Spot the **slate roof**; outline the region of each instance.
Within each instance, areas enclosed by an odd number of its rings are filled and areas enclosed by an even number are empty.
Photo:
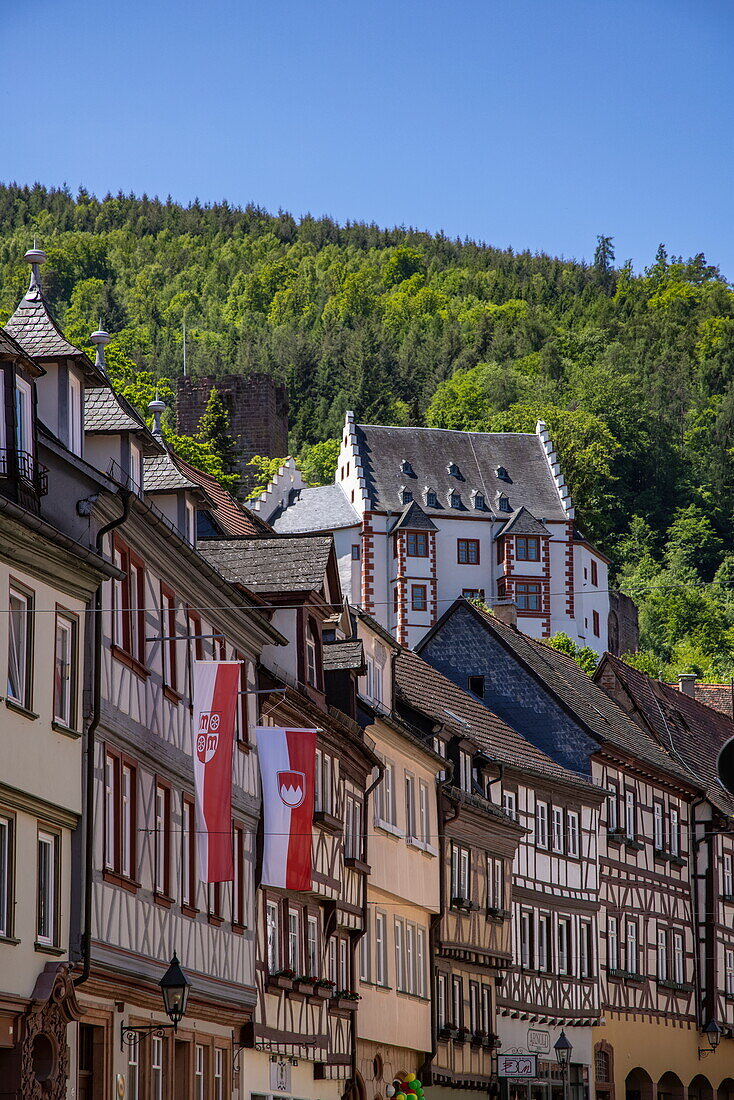
[[[507,496],[513,510],[524,504],[536,517],[558,520],[566,520],[554,480],[550,473],[541,439],[533,433],[483,433],[427,428],[357,425],[357,439],[365,467],[368,491],[376,508],[402,510],[401,488],[413,483],[421,493],[426,485],[438,495],[438,507],[423,506],[429,515],[476,516],[489,513],[474,511],[471,495],[473,491],[483,494],[488,508],[496,508],[500,495]],[[455,490],[461,494],[463,510],[449,508],[449,494]],[[449,474],[447,468],[452,461],[460,468],[461,480]],[[495,470],[502,466],[508,471],[508,480],[498,478]],[[413,475],[404,473],[401,466],[406,459],[411,464]]]
[[[590,781],[567,770],[538,749],[471,695],[461,689],[426,662],[413,651],[400,649],[395,662],[395,682],[398,698],[411,708],[444,725],[454,734],[474,742],[492,760],[586,788],[592,788]]]
[[[609,743],[624,753],[640,759],[675,778],[696,787],[696,779],[687,768],[622,710],[616,701],[568,656],[539,641],[531,638],[463,599],[457,601],[421,643],[425,642],[458,607],[467,607],[544,686],[548,692],[578,719],[597,740]]]
[[[183,474],[177,466],[171,453],[166,449],[163,453],[144,457],[144,485],[146,493],[171,492],[182,490],[200,490],[200,485]]]
[[[521,506],[512,515],[498,533],[498,537],[509,534],[525,536],[549,536],[550,533],[543,523],[530,513],[525,507]]]
[[[734,802],[728,797],[718,781],[716,762],[721,747],[734,736],[734,720],[680,691],[675,687],[654,679],[606,653],[595,676],[601,677],[605,669],[611,669],[634,704],[638,714],[662,745],[669,746],[697,777],[720,807],[730,814],[734,813]]]
[[[318,591],[323,585],[328,562],[333,545],[331,536],[305,536],[249,539],[207,540],[198,543],[198,548],[205,558],[231,582],[242,584],[256,592]]]
[[[273,527],[280,533],[288,534],[315,531],[328,531],[360,525],[360,517],[348,500],[339,484],[328,485],[302,489],[293,502],[284,510],[274,516],[272,520]]]
[[[63,334],[52,317],[47,303],[39,287],[32,282],[24,297],[19,304],[15,312],[5,325],[6,330],[21,346],[28,355],[40,359],[73,358],[80,362],[86,373],[101,381],[105,378],[84,352],[72,345]]]
[[[84,401],[84,432],[97,433],[118,433],[148,431],[147,427],[132,406],[110,388],[103,387],[85,390]]]
[[[28,354],[21,346],[4,328],[0,327],[0,355],[6,356],[28,358]],[[36,370],[43,371],[37,365]]]
[[[234,498],[213,476],[192,466],[173,451],[173,458],[181,473],[202,488],[210,499],[211,505],[209,512],[224,536],[241,537],[265,537],[274,534],[273,528],[267,523]]]
[[[391,528],[391,532],[401,529],[422,530],[437,530],[436,526],[430,518],[415,500],[408,503],[404,508],[400,516],[396,522]]]
[[[363,671],[365,667],[363,648],[361,640],[350,640],[324,644],[322,649],[323,657],[323,667],[325,671],[350,670]]]
[[[730,718],[734,717],[734,690],[731,684],[712,684],[695,682],[694,687],[694,697],[696,701],[725,715]],[[678,685],[667,685],[675,690],[679,690]]]

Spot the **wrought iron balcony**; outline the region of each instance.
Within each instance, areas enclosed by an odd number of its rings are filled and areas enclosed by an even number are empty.
[[[21,489],[26,491],[30,490],[36,497],[45,496],[48,492],[48,468],[37,461],[31,453],[10,448],[0,448],[0,478],[18,482]]]

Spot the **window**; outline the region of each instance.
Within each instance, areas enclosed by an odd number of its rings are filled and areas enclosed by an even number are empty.
[[[551,838],[552,844],[552,849],[556,852],[563,852],[564,848],[564,813],[562,808],[558,807],[552,807],[552,834]]]
[[[436,508],[438,505],[438,500],[436,492],[432,490],[428,489],[426,492],[426,505],[429,507]]]
[[[396,826],[395,786],[394,781],[394,765],[388,761],[384,761],[382,782],[376,787],[375,808],[377,822]]]
[[[426,532],[407,532],[406,541],[407,556],[414,557],[428,557],[428,540]]]
[[[503,494],[499,498],[498,506],[498,510],[502,512],[508,513],[512,510],[510,504],[509,500],[507,496]]]
[[[132,1044],[128,1049],[126,1092],[127,1100],[139,1100],[140,1094],[139,1053],[139,1048],[138,1044]]]
[[[12,846],[13,830],[13,820],[9,817],[0,817],[0,936],[10,937],[12,933],[13,871],[13,850]]]
[[[161,584],[161,621],[163,676],[164,685],[174,692],[178,692],[177,648],[176,599],[174,593],[168,586]]]
[[[450,507],[453,509],[461,509],[461,494],[455,491],[450,494]]]
[[[668,934],[665,929],[658,927],[657,932],[657,981],[662,982],[667,981],[668,975]]]
[[[627,839],[634,840],[636,835],[636,817],[635,796],[632,790],[625,791],[625,834]]]
[[[452,1022],[455,1028],[463,1028],[463,1002],[462,979],[457,976],[452,976],[452,1012],[453,1018]]]
[[[396,616],[398,614],[399,606],[399,594],[397,586],[393,590],[393,611]]]
[[[9,595],[8,675],[7,694],[8,698],[30,711],[32,702],[32,677],[33,615],[34,605],[32,593],[11,585]]]
[[[606,1083],[610,1082],[610,1058],[608,1052],[601,1050],[595,1051],[595,1074],[597,1082]]]
[[[105,836],[104,840],[106,869],[129,879],[133,878],[136,867],[136,771],[133,765],[108,748],[105,757]]]
[[[306,673],[307,683],[313,687],[318,687],[318,657],[317,644],[315,632],[313,625],[309,623],[306,635]]]
[[[558,924],[558,940],[557,967],[559,975],[568,975],[570,962],[570,922],[566,919],[559,919]]]
[[[548,848],[548,804],[539,801],[536,805],[535,834],[535,841],[537,847],[544,849]]]
[[[600,617],[598,611],[593,610],[592,615],[592,626],[593,632],[596,637],[600,637]]]
[[[411,775],[405,774],[405,833],[406,839],[411,840],[416,839],[415,800],[415,778]]]
[[[376,972],[376,983],[380,986],[386,986],[388,981],[387,976],[387,954],[386,931],[386,918],[384,913],[377,912],[375,916],[375,950]]]
[[[504,862],[500,859],[494,860],[494,875],[493,896],[495,907],[501,911],[505,909],[505,892],[504,869]]]
[[[75,728],[76,720],[76,664],[77,660],[76,651],[76,619],[57,612],[56,620],[54,689],[54,720],[69,729]]]
[[[410,476],[414,476],[414,472],[411,464],[409,460],[403,460],[401,467],[401,472]]]
[[[19,462],[20,472],[28,478],[32,477],[34,448],[32,414],[32,389],[29,383],[16,375],[15,401],[16,421],[16,446],[19,453]]]
[[[480,1029],[480,1002],[479,983],[470,980],[469,985],[469,1027],[472,1035],[476,1034]]]
[[[592,975],[593,961],[593,951],[592,928],[590,922],[581,921],[579,927],[579,976],[582,978],[588,978]]]
[[[345,799],[345,819],[344,854],[347,859],[362,859],[362,802],[350,794]]]
[[[626,968],[629,973],[636,974],[638,971],[638,929],[636,921],[627,921],[627,928],[626,951]]]
[[[670,849],[670,854],[675,857],[679,857],[680,853],[680,834],[679,811],[675,808],[671,808],[669,815]]]
[[[619,970],[619,952],[617,917],[608,917],[607,924],[607,966],[609,970]]]
[[[413,493],[408,490],[403,490],[401,494],[402,502],[403,504],[407,504],[413,501]]]
[[[674,933],[673,938],[673,979],[678,985],[683,984],[685,980],[684,965],[684,953],[683,936],[679,933]]]
[[[300,964],[300,915],[298,910],[288,909],[288,965],[297,975],[301,973]]]
[[[422,612],[426,610],[427,604],[427,585],[415,584],[411,586],[411,606],[412,610]]]
[[[157,783],[155,789],[155,870],[154,881],[156,894],[169,896],[170,876],[170,843],[171,835],[170,804],[171,792],[167,786]]]
[[[39,831],[37,843],[37,916],[36,936],[39,944],[55,947],[57,938],[57,890],[59,837],[55,834]]]
[[[359,544],[353,544],[351,548],[351,558],[353,561],[357,561],[361,560],[361,548]]]
[[[480,544],[478,539],[457,539],[457,560],[459,564],[479,564],[480,560]]]
[[[396,919],[394,923],[395,956],[396,976],[395,983],[398,990],[405,991],[404,956],[404,925],[402,920]]]
[[[405,985],[406,991],[411,994],[415,993],[416,980],[415,977],[415,961],[416,951],[415,938],[416,930],[415,925],[411,923],[406,923],[405,956],[405,963],[406,977]]]
[[[315,763],[315,777],[314,808],[316,812],[332,813],[332,758],[317,747]]]
[[[618,812],[619,794],[617,784],[609,783],[609,793],[607,799],[607,827],[609,832],[615,832],[619,827],[619,816]]]
[[[69,386],[68,395],[69,399],[68,414],[68,446],[70,451],[77,455],[82,455],[83,445],[82,414],[82,382],[74,373],[69,373]]]
[[[538,928],[536,965],[539,971],[547,971],[549,968],[548,938],[549,940],[549,916],[543,915],[538,918]]]
[[[451,877],[451,900],[457,899],[468,900],[470,896],[470,884],[469,880],[470,870],[470,854],[468,849],[453,843],[452,848]]]
[[[204,1056],[205,1052],[203,1044],[195,1044],[195,1072],[194,1074],[195,1088],[194,1092],[195,1096],[195,1100],[204,1100],[206,1086],[205,1077]]]
[[[541,608],[541,587],[539,583],[527,582],[517,582],[515,588],[516,602],[518,610],[524,610],[539,611]]]
[[[597,562],[592,559],[591,562],[591,584],[596,587],[598,587],[598,569]]]
[[[306,974],[310,977],[317,978],[320,972],[318,942],[318,918],[314,915],[309,915],[307,919],[307,967]],[[365,935],[362,940],[367,940]]]
[[[570,811],[567,814],[567,836],[568,840],[567,851],[568,856],[575,858],[579,858],[580,850],[580,840],[579,817],[578,813]]]
[[[505,812],[512,820],[516,820],[517,815],[516,804],[516,793],[511,791],[503,791],[502,800],[503,808]]]
[[[540,561],[540,541],[538,537],[532,537],[518,536],[516,539],[516,554],[517,560],[524,561]]]
[[[662,852],[664,848],[663,805],[656,802],[654,805],[654,821],[653,823],[654,827],[653,831],[654,847],[656,851]]]
[[[485,510],[485,498],[483,494],[477,493],[475,495],[474,504],[475,510]]]
[[[196,844],[195,807],[192,799],[184,794],[182,802],[182,858],[181,881],[181,895],[182,905],[190,909],[196,909],[197,876],[196,871]]]
[[[445,974],[438,974],[436,981],[437,1022],[439,1030],[446,1026],[447,1021],[446,1012],[446,1004],[447,982]],[[734,957],[734,952],[731,953]]]
[[[732,854],[726,853],[723,857],[723,893],[726,898],[731,898],[734,891],[734,878],[732,868]]]
[[[280,965],[278,905],[272,901],[267,901],[266,906],[266,936],[267,964],[268,970],[271,975],[277,971]]]
[[[484,698],[485,678],[481,675],[472,675],[468,677],[468,683],[469,691],[477,697],[481,699]]]
[[[214,1053],[214,1095],[213,1100],[224,1100],[224,1069],[225,1051],[219,1048],[215,1048]]]
[[[484,601],[485,597],[485,590],[480,588],[462,588],[462,597],[468,600],[477,600]]]
[[[164,1066],[164,1052],[163,1037],[152,1036],[151,1041],[151,1100],[163,1100],[164,1092],[163,1088]]]
[[[360,980],[366,982],[370,980],[370,954],[369,931],[369,922],[365,926],[365,930],[360,940]]]
[[[118,649],[122,650],[141,664],[145,663],[145,576],[143,563],[126,545],[115,538],[113,556],[114,563],[125,575],[121,581],[113,581],[112,594],[113,642]]]
[[[734,997],[734,950],[728,948],[725,953],[725,993],[727,997]]]
[[[456,463],[450,462],[447,467],[447,471],[449,475],[458,478],[461,476],[460,469]]]
[[[425,997],[426,993],[426,979],[425,964],[426,956],[425,933],[424,929],[417,929],[417,936],[416,973],[416,992],[418,996]]]
[[[233,929],[243,929],[245,925],[245,885],[247,869],[245,839],[245,832],[243,826],[236,823],[233,828],[234,864],[234,875],[232,885],[232,923]]]
[[[464,750],[460,750],[459,755],[459,776],[460,786],[462,790],[470,793],[472,784],[472,764],[471,755]]]
[[[520,958],[521,966],[526,969],[532,966],[533,953],[532,948],[532,916],[531,912],[527,910],[522,910],[520,917]]]
[[[207,911],[210,922],[216,925],[220,924],[223,920],[222,905],[223,886],[221,882],[217,882],[208,884],[207,893]]]
[[[482,1029],[488,1036],[492,1030],[491,1024],[493,1019],[491,1009],[491,993],[489,985],[482,985]]]
[[[427,847],[430,843],[430,821],[429,798],[429,789],[427,783],[421,780],[419,783],[419,840]]]

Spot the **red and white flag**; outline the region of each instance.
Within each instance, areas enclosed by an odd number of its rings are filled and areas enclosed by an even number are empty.
[[[194,661],[193,714],[193,751],[199,868],[199,877],[203,883],[231,881],[234,875],[232,841],[232,761],[235,720],[239,690],[241,661]]]
[[[316,730],[267,727],[258,727],[256,732],[263,794],[264,840],[262,874],[262,884],[297,891],[311,890],[311,856],[315,769]]]

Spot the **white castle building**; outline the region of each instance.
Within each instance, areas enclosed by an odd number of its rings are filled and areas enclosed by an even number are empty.
[[[608,646],[608,559],[583,536],[574,523],[574,507],[545,423],[538,421],[535,433],[482,433],[426,428],[361,425],[347,412],[334,485],[308,488],[293,460],[289,457],[265,492],[249,506],[283,534],[333,532],[344,592],[403,644],[413,647],[458,596],[481,599],[493,606],[516,605],[519,629],[541,639],[561,631],[601,654]]]

